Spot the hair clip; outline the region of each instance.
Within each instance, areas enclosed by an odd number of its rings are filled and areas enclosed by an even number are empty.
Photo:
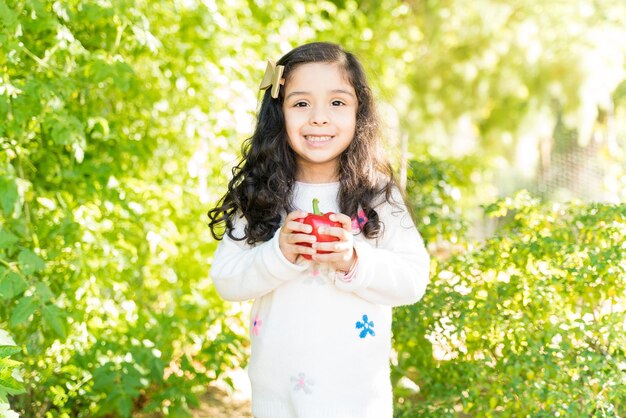
[[[280,65],[277,66],[275,62],[269,59],[264,76],[259,88],[260,90],[264,90],[272,86],[271,95],[273,98],[277,98],[279,94],[280,85],[286,83],[282,76],[284,70],[284,66]]]

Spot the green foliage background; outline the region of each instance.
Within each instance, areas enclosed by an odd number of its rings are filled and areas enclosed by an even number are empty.
[[[396,166],[409,158],[407,191],[421,230],[435,258],[432,284],[423,303],[397,310],[395,326],[397,416],[512,416],[573,415],[617,416],[625,412],[624,304],[626,216],[623,205],[581,204],[543,205],[526,196],[485,206],[500,226],[495,236],[477,244],[468,239],[478,204],[490,204],[496,196],[494,168],[514,165],[520,149],[534,138],[549,135],[557,117],[577,132],[582,143],[612,127],[620,142],[606,145],[606,163],[617,180],[624,176],[626,6],[620,1],[571,2],[511,1],[320,1],[88,1],[0,0],[0,355],[0,412],[9,414],[6,403],[25,416],[127,416],[140,411],[185,416],[207,384],[246,364],[247,321],[239,305],[223,303],[213,290],[207,273],[216,244],[209,236],[204,212],[222,193],[242,140],[252,132],[258,93],[255,88],[268,58],[276,58],[303,41],[324,40],[339,42],[362,58],[387,123],[386,142]],[[478,141],[461,156],[451,142],[461,120],[468,122]],[[397,152],[402,137],[408,140],[407,156]],[[624,199],[624,188],[614,187],[616,200]]]

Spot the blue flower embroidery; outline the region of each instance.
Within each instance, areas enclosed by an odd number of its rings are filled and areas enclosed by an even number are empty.
[[[373,329],[374,325],[374,322],[368,320],[368,317],[365,313],[362,317],[362,322],[357,320],[356,325],[356,329],[361,329],[361,331],[359,335],[360,338],[365,338],[368,334],[375,337],[375,333]]]

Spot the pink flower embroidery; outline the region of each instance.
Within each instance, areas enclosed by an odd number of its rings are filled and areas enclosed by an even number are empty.
[[[353,230],[360,230],[365,224],[368,220],[368,219],[363,209],[360,209],[355,217],[352,218],[352,226]]]
[[[294,384],[293,389],[295,391],[302,391],[306,394],[312,394],[312,386],[316,383],[311,379],[307,378],[304,373],[299,373],[298,376],[291,377],[291,382]]]
[[[253,320],[252,327],[252,333],[254,336],[258,336],[259,332],[259,330],[262,324],[262,320],[259,319],[257,314]]]

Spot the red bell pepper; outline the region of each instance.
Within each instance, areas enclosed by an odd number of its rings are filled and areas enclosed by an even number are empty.
[[[310,213],[304,218],[297,219],[297,221],[311,226],[313,231],[309,234],[316,235],[316,242],[328,242],[339,241],[338,237],[319,233],[318,229],[321,227],[342,227],[341,223],[330,220],[330,216],[334,212],[329,212],[325,214],[321,213],[319,209],[319,200],[315,197],[313,200],[313,213]],[[308,254],[302,254],[300,255],[306,259],[310,260],[313,258]],[[297,245],[311,247],[310,243],[301,242]],[[318,251],[319,254],[325,254],[330,253],[329,251]]]

